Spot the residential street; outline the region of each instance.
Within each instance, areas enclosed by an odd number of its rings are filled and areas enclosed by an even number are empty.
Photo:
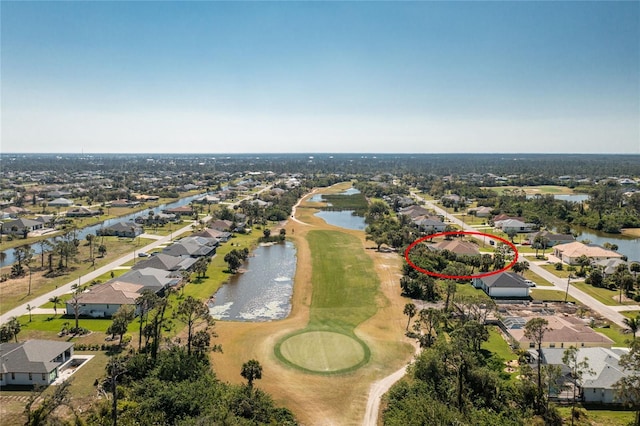
[[[117,259],[110,263],[84,275],[74,279],[68,283],[44,295],[36,297],[5,313],[0,316],[0,324],[4,324],[12,317],[17,317],[28,314],[27,305],[36,306],[31,314],[48,313],[53,313],[53,310],[38,308],[47,302],[52,296],[60,296],[72,292],[72,286],[75,284],[85,284],[135,258],[136,253],[144,252],[148,252],[163,244],[166,244],[176,237],[191,231],[193,222],[189,221],[188,225],[174,231],[170,235],[164,236],[146,235],[146,237],[155,239],[157,240]],[[251,199],[252,197],[272,188],[274,185],[269,185],[257,192],[253,193],[234,203],[226,203],[230,208],[242,201]],[[207,216],[203,219],[206,224],[211,218],[211,216]]]
[[[622,327],[626,327],[623,322],[624,316],[618,312],[624,310],[640,310],[640,305],[608,306],[597,300],[591,296],[570,285],[568,294],[583,304],[589,307],[614,323]],[[542,290],[556,290],[567,291],[567,280],[557,277],[534,262],[529,261],[529,269],[536,274],[553,284],[553,286],[541,286],[536,288]],[[427,206],[446,218],[452,223],[459,226],[464,230],[473,231],[477,230],[443,209],[434,203],[421,197],[416,193],[412,192],[411,195],[415,198],[424,202]]]

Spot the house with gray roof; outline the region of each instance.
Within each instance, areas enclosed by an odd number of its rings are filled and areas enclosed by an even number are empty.
[[[154,253],[148,258],[135,264],[131,269],[136,270],[146,268],[153,268],[168,271],[175,271],[190,270],[198,259],[188,256],[172,256],[162,253]]]
[[[142,227],[134,222],[128,221],[130,222],[119,222],[100,229],[95,233],[99,236],[114,236],[130,238],[134,238],[144,232]]]
[[[592,371],[584,374],[580,390],[581,400],[587,403],[619,403],[620,401],[616,399],[613,385],[622,378],[632,374],[632,371],[623,369],[619,364],[620,356],[628,352],[627,348],[586,347],[578,349],[577,356],[577,362],[587,361]],[[556,348],[542,349],[542,362],[545,364],[561,366],[561,371],[564,377],[569,381],[570,375],[570,370],[563,362],[564,349]]]
[[[49,385],[58,377],[59,373],[72,358],[74,343],[35,339],[17,343],[0,343],[0,386],[15,385]]]
[[[501,273],[479,278],[473,278],[473,287],[483,289],[490,297],[505,298],[529,298],[529,286],[521,276],[510,272],[503,272]]]
[[[66,198],[57,198],[53,200],[49,202],[48,201],[48,206],[53,207],[69,207],[73,205],[73,201]]]
[[[205,256],[210,257],[215,254],[217,245],[217,240],[200,237],[186,237],[164,248],[162,252],[165,254],[173,256],[182,256],[201,257]]]
[[[45,225],[41,222],[36,220],[21,218],[5,222],[2,223],[2,234],[11,234],[18,235],[34,231],[39,229],[43,229]]]
[[[143,286],[138,292],[140,293],[145,290],[150,290],[159,293],[168,288],[178,285],[182,278],[180,273],[176,271],[170,271],[159,269],[146,267],[138,269],[131,270],[117,278],[117,281],[139,285]]]

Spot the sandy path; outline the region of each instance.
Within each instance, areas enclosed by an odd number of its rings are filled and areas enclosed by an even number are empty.
[[[405,366],[411,358],[413,350],[409,340],[404,337],[404,328],[406,320],[402,312],[406,300],[400,296],[398,283],[402,258],[396,254],[380,253],[369,249],[365,250],[373,259],[381,284],[377,300],[378,310],[376,314],[361,324],[354,332],[371,348],[371,359],[368,364],[353,372],[335,376],[311,374],[285,366],[274,355],[275,344],[284,336],[294,331],[305,327],[308,322],[312,288],[311,283],[311,253],[305,237],[309,230],[322,229],[338,230],[357,236],[365,248],[366,244],[363,231],[351,231],[331,226],[313,215],[316,210],[298,203],[295,213],[295,219],[286,224],[287,235],[295,243],[297,251],[297,264],[290,316],[284,320],[260,323],[218,321],[216,327],[219,337],[216,342],[222,344],[224,353],[211,355],[215,372],[221,380],[237,383],[243,383],[240,373],[242,363],[255,357],[263,367],[263,378],[256,385],[271,394],[275,401],[291,409],[302,425],[360,425],[366,410],[370,384]]]

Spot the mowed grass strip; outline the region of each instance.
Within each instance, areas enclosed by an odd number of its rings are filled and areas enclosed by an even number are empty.
[[[361,243],[356,237],[337,231],[310,231],[307,236],[312,254],[312,262],[313,272],[312,279],[313,289],[310,313],[310,321],[307,328],[314,329],[325,329],[352,334],[355,327],[376,313],[375,297],[379,286],[379,280],[375,272],[372,260],[364,251]]]
[[[358,325],[375,314],[377,310],[375,298],[379,288],[379,279],[375,272],[373,262],[364,250],[361,241],[353,235],[336,231],[314,230],[306,234],[312,256],[312,281],[313,289],[311,301],[309,322],[305,328],[288,335],[276,344],[275,351],[277,357],[286,364],[308,372],[324,374],[341,374],[358,369],[369,361],[371,354],[367,345],[355,335],[354,330]]]

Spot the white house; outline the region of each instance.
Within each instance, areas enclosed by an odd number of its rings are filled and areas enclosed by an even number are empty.
[[[535,224],[530,223],[526,223],[516,219],[507,219],[500,221],[494,221],[495,227],[501,229],[503,232],[508,233],[512,231],[519,233],[527,233],[533,231],[535,228]]]
[[[480,278],[473,278],[473,287],[483,289],[490,297],[505,298],[525,298],[529,297],[529,285],[525,282],[524,278],[514,273],[507,272],[497,274]]]
[[[48,385],[54,381],[65,364],[70,361],[73,355],[74,343],[44,340],[30,340],[19,343],[0,343],[0,386],[13,385]]]

